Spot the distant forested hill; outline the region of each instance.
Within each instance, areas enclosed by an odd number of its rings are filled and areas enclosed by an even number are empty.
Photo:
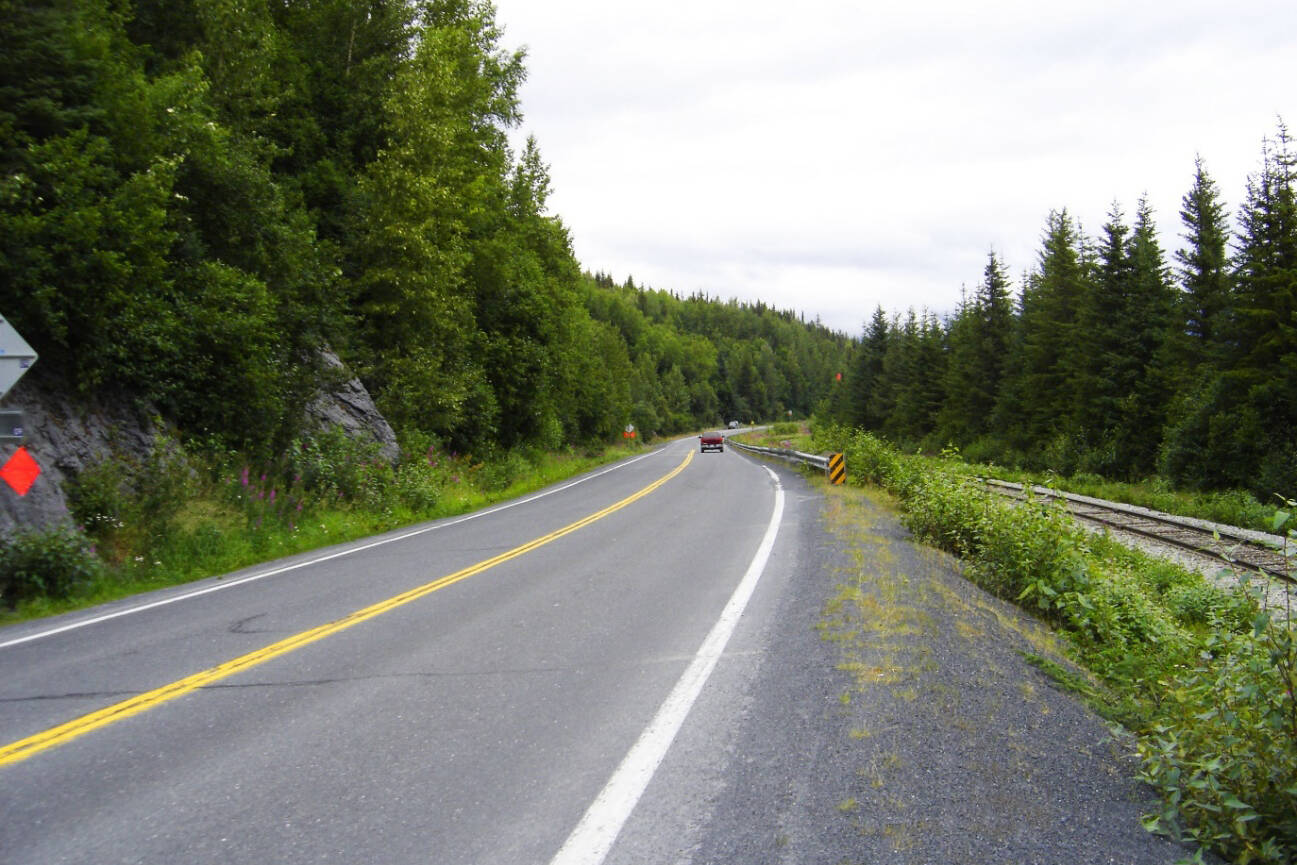
[[[628,422],[651,435],[729,420],[805,414],[830,396],[854,341],[788,313],[637,288],[582,274],[563,224],[545,210],[550,181],[535,140],[512,153],[506,133],[519,123],[524,56],[502,47],[492,5],[481,0],[327,0],[302,4],[215,0],[0,0],[0,308],[41,355],[41,365],[86,390],[112,386],[150,399],[185,436],[263,454],[277,453],[298,433],[302,407],[326,376],[320,349],[335,350],[364,381],[398,432],[431,434],[454,446],[552,446],[615,437]]]

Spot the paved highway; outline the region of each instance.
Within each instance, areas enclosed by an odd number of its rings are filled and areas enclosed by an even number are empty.
[[[730,746],[780,601],[802,569],[818,500],[795,474],[733,453],[699,455],[687,439],[484,513],[432,523],[98,609],[0,630],[0,861],[7,863],[214,863],[218,862],[541,863],[677,861],[680,849],[726,828],[708,824],[715,766]]]

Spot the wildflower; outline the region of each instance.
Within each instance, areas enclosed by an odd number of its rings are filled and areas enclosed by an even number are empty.
[[[273,487],[269,496],[269,501],[272,505],[276,498],[277,490]]]
[[[248,487],[249,483],[249,469],[246,465],[242,470],[241,475],[241,483],[244,488]]]

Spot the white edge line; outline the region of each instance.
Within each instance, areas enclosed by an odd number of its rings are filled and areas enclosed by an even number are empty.
[[[690,664],[640,736],[550,863],[554,865],[601,865],[652,778],[722,654],[767,564],[781,522],[784,505],[784,492],[777,475],[769,468],[763,466],[774,482],[776,492],[774,508],[765,534],[744,576]]]
[[[534,495],[395,536],[350,547],[344,550],[210,586],[175,596],[86,619],[1,642],[0,649],[35,641],[107,621],[180,602],[328,561],[394,542],[400,541],[523,505],[566,490],[665,451],[664,447],[657,450],[623,461],[574,481]]]

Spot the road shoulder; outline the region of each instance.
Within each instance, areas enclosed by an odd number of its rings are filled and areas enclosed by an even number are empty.
[[[886,501],[864,490],[826,490],[816,526],[804,527],[798,576],[782,592],[766,646],[716,780],[697,843],[664,861],[702,863],[750,862],[909,863],[1174,863],[1190,855],[1184,847],[1145,832],[1138,819],[1153,797],[1136,778],[1137,766],[1129,741],[1026,661],[1024,654],[1066,663],[1056,637],[1042,624],[963,579],[956,559],[913,542]]]

